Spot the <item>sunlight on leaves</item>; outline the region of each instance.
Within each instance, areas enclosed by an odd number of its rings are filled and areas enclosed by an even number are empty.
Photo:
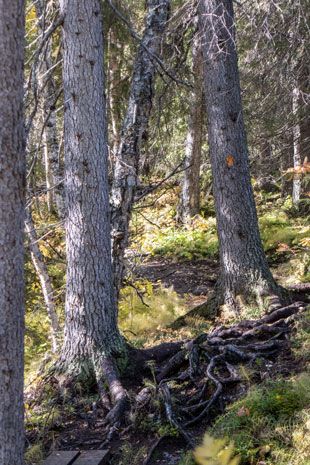
[[[206,433],[203,440],[203,444],[195,449],[194,453],[194,457],[197,464],[202,465],[238,465],[240,460],[239,456],[233,457],[234,451],[234,447],[233,443],[231,443],[225,447],[226,443],[227,443],[226,439],[215,439]]]

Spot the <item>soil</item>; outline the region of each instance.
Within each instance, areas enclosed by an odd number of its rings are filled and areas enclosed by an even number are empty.
[[[144,278],[153,283],[172,289],[181,297],[185,298],[189,310],[193,307],[205,301],[209,293],[213,288],[215,284],[218,271],[218,262],[214,260],[208,259],[195,260],[180,262],[170,259],[164,258],[156,259],[152,258],[136,268],[136,276],[140,278]]]

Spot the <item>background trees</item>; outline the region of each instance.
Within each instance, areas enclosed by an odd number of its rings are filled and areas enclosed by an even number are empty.
[[[277,262],[277,277],[285,285],[297,255],[299,281],[310,279],[309,257],[301,256],[310,243],[308,226],[305,218],[290,219],[296,212],[292,203],[292,179],[281,183],[285,169],[293,166],[293,154],[303,162],[307,82],[300,78],[307,56],[300,44],[306,37],[305,1],[296,9],[292,3],[279,1],[238,4],[236,21],[233,16],[232,1],[200,1],[201,31],[196,30],[197,5],[183,0],[174,1],[170,12],[169,2],[161,0],[116,2],[117,11],[110,2],[62,0],[60,11],[55,1],[39,0],[27,8],[26,116],[28,174],[27,206],[32,215],[26,221],[29,251],[44,288],[49,280],[51,285],[44,295],[54,329],[65,327],[63,346],[56,366],[65,376],[51,378],[53,386],[77,387],[70,409],[76,408],[85,388],[93,396],[85,408],[87,421],[91,402],[93,407],[89,424],[116,404],[107,418],[118,423],[129,405],[125,384],[135,384],[149,358],[160,363],[150,368],[156,387],[148,385],[146,400],[155,416],[153,420],[138,409],[131,418],[137,424],[150,422],[158,426],[166,413],[152,400],[158,394],[171,422],[190,445],[191,440],[175,417],[166,379],[176,369],[190,406],[179,409],[187,427],[202,418],[221,397],[227,377],[236,384],[239,379],[231,362],[253,362],[263,348],[264,358],[273,357],[282,346],[294,316],[304,306],[297,303],[253,322],[245,321],[227,330],[209,331],[212,321],[184,317],[186,310],[214,295],[215,312],[225,303],[251,319],[264,311],[270,302],[264,297],[280,292],[270,273],[264,249],[270,262]],[[27,355],[45,353],[51,345],[45,338],[49,324],[33,267],[27,259]],[[63,232],[63,215],[51,195],[62,181],[63,154],[65,159],[67,210],[66,239]],[[205,66],[206,95],[209,139],[200,137],[207,132],[203,115],[201,61]],[[181,314],[187,327],[178,332],[165,326]],[[133,354],[136,362],[127,379],[120,379]],[[238,76],[236,40],[240,46],[241,90]],[[164,339],[169,342],[155,349],[135,350],[149,346]],[[297,43],[288,24],[297,18]],[[172,339],[192,339],[179,350],[183,342],[170,343]],[[159,364],[173,353],[177,354],[163,368]],[[261,244],[255,207],[258,211],[263,244]],[[251,297],[258,301],[253,308],[246,305]],[[310,165],[305,163],[295,171],[310,170]],[[245,124],[241,104],[241,92],[245,103]],[[204,50],[204,60],[199,59],[199,43]],[[196,337],[201,328],[207,328],[208,334]],[[265,325],[272,323],[272,341]],[[284,277],[282,262],[291,267]],[[194,389],[198,405],[189,400]],[[66,409],[66,401],[61,407],[57,391],[57,408]],[[111,397],[106,395],[103,386],[110,389]],[[135,396],[130,394],[131,404],[136,405]],[[227,325],[227,315],[223,311],[222,320]],[[57,172],[52,176],[50,160]],[[247,145],[245,125],[250,137]],[[249,164],[255,177],[250,178]],[[257,192],[254,199],[251,183]],[[237,316],[230,313],[229,322]],[[213,383],[216,387],[210,399]]]
[[[117,1],[116,6],[131,23],[131,29],[119,18],[105,1],[103,8],[103,24],[106,30],[106,61],[105,65],[108,118],[107,124],[109,144],[109,181],[112,192],[116,287],[121,288],[125,266],[131,259],[134,264],[151,249],[140,238],[140,231],[154,226],[163,235],[161,250],[169,251],[170,243],[177,244],[179,255],[189,258],[211,254],[216,257],[217,248],[209,154],[213,141],[203,141],[201,151],[202,167],[198,183],[198,169],[185,197],[195,199],[195,207],[191,213],[202,213],[203,217],[196,217],[185,227],[177,225],[175,211],[181,212],[185,190],[190,184],[186,180],[191,171],[187,166],[198,167],[199,163],[184,161],[185,155],[191,153],[187,141],[199,140],[201,118],[201,92],[196,48],[200,38],[195,22],[196,12],[194,6],[188,2],[179,1],[174,3],[166,29],[165,40],[152,30],[152,26],[162,34],[165,21],[159,20],[160,27],[153,20],[167,14],[168,3],[148,2],[149,20],[144,4],[136,0],[129,9]],[[293,164],[294,150],[306,155],[307,111],[307,82],[301,80],[307,69],[307,53],[304,47],[307,28],[306,0],[297,4],[276,2],[267,3],[263,0],[255,4],[247,3],[237,6],[236,25],[241,71],[241,86],[244,103],[245,124],[248,132],[249,160],[257,189],[281,190],[281,184],[292,195],[292,182],[280,172]],[[28,5],[27,16],[26,111],[26,129],[29,135],[28,152],[28,205],[32,211],[39,243],[49,272],[56,309],[62,321],[64,289],[64,238],[61,230],[63,213],[47,211],[51,191],[57,193],[47,184],[45,157],[47,149],[59,169],[52,184],[61,186],[63,149],[62,122],[72,99],[67,102],[62,95],[62,46],[59,26],[63,20],[54,1],[38,1]],[[246,210],[247,225],[240,218],[237,229],[241,231],[240,248],[246,243],[243,229],[254,229],[253,244],[259,242],[253,201],[249,202],[247,194],[243,202],[241,190],[236,196],[240,202],[240,212]],[[161,195],[168,205],[171,200],[166,192],[182,197],[181,206],[174,205],[165,219],[151,217],[147,227],[147,205],[156,205]],[[38,307],[39,291],[33,288],[33,273],[28,282],[27,304],[34,312]],[[132,36],[136,33],[157,50],[162,62],[150,57]],[[223,166],[229,174],[237,171],[236,155],[225,154]],[[271,280],[260,245],[259,266],[265,269],[263,281]],[[228,192],[231,180],[216,172],[222,189]],[[300,90],[293,112],[292,89],[297,86]],[[233,243],[224,232],[221,249]],[[286,29],[290,21],[296,21],[295,35]],[[171,226],[172,235],[165,241],[165,228]],[[245,182],[249,196],[251,191],[249,174]],[[58,152],[51,147],[52,139],[57,142]],[[134,237],[135,244],[129,251],[127,247]],[[245,264],[245,258],[236,253],[237,259]],[[189,124],[196,113],[198,123]],[[133,210],[135,222],[128,223]],[[229,212],[238,201],[231,201]],[[207,200],[203,197],[202,186],[207,193]],[[217,205],[224,209],[224,202],[220,201]],[[217,184],[212,187],[216,198]],[[146,86],[140,86],[144,75]],[[215,118],[210,118],[210,131]],[[218,221],[219,230],[226,229]],[[130,99],[126,118],[127,99]],[[157,197],[157,185],[161,190]],[[268,241],[263,237],[265,248]],[[201,209],[196,207],[201,200]],[[241,265],[241,274],[246,267]]]
[[[1,12],[0,23],[0,149],[0,275],[0,401],[0,462],[4,465],[14,464],[20,465],[24,463],[23,387],[24,347],[24,275],[23,271],[24,261],[24,235],[25,173],[24,135],[23,120],[23,86],[24,38],[24,11],[25,5],[22,0],[2,1],[0,3]]]

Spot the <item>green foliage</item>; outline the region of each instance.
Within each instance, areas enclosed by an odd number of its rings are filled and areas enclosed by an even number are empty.
[[[260,456],[269,455],[273,459],[280,454],[283,459],[274,463],[289,464],[300,464],[304,463],[301,458],[305,459],[303,443],[298,440],[304,425],[301,419],[310,416],[310,392],[309,388],[310,374],[306,373],[298,378],[290,381],[274,382],[270,381],[263,386],[252,388],[246,397],[239,400],[229,407],[226,414],[218,419],[211,431],[217,438],[228,437],[234,440],[236,450],[240,455],[243,463],[256,463]],[[292,457],[291,446],[293,442],[300,452]],[[307,440],[310,445],[310,437],[307,432]],[[285,433],[286,440],[282,439]]]
[[[202,445],[196,448],[194,452],[194,457],[197,464],[202,465],[238,465],[240,459],[238,456],[234,457],[234,447],[233,443],[227,444],[227,439],[215,439],[211,437],[207,432],[204,436]]]
[[[25,459],[25,463],[28,465],[39,465],[43,462],[44,456],[44,452],[43,445],[40,443],[36,444],[35,444],[28,449],[25,453],[24,457]]]
[[[195,465],[195,464],[193,456],[193,452],[191,451],[182,455],[182,456],[179,462],[178,461],[178,465]]]
[[[212,224],[208,230],[195,226],[197,225],[187,226],[181,229],[175,228],[168,229],[159,233],[155,239],[153,251],[154,255],[167,256],[174,256],[180,259],[186,260],[199,259],[206,257],[215,256],[217,252],[218,246],[216,234],[215,224]]]
[[[185,312],[184,304],[174,291],[160,287],[156,289],[155,285],[145,280],[135,281],[135,285],[140,295],[143,295],[143,302],[133,287],[127,286],[121,290],[121,299],[119,305],[119,325],[121,330],[125,332],[126,337],[132,338],[132,335],[139,336],[144,336],[147,332],[163,325],[167,325]]]
[[[128,442],[126,442],[120,447],[119,452],[119,459],[118,457],[117,465],[140,465],[145,457],[146,457],[147,452],[147,448],[145,446],[139,447],[137,447]]]
[[[154,415],[149,415],[139,420],[139,424],[137,424],[138,429],[148,434],[154,435],[159,437],[163,435],[168,434],[173,437],[179,437],[179,432],[173,425],[166,423],[162,422],[160,418],[154,418]]]
[[[295,326],[296,330],[292,338],[292,342],[293,344],[292,348],[296,356],[310,363],[310,308],[300,314]]]
[[[261,237],[265,251],[275,251],[279,244],[283,243],[287,244],[291,244],[294,239],[295,239],[297,231],[296,230],[296,226],[290,221],[285,213],[277,210],[272,210],[259,217],[259,226]]]

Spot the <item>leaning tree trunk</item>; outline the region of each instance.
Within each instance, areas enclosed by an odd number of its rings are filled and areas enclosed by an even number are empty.
[[[0,353],[0,465],[22,465],[24,461],[23,387],[24,351],[24,231],[25,161],[23,115],[23,71],[24,49],[24,14],[25,4],[23,0],[0,0],[0,167]]]
[[[65,218],[65,203],[64,180],[64,173],[60,161],[59,146],[57,130],[56,104],[57,96],[57,90],[52,69],[53,64],[52,55],[52,37],[46,46],[41,67],[41,85],[43,89],[42,97],[43,119],[45,125],[43,133],[44,155],[46,174],[47,202],[49,211],[53,211],[55,203],[59,218]],[[48,26],[47,15],[47,0],[36,0],[35,5],[39,33],[43,36]]]
[[[276,289],[276,285],[269,269],[260,237],[249,169],[247,144],[243,120],[234,27],[233,6],[232,0],[200,0],[199,6],[200,18],[200,26],[203,54],[206,107],[208,120],[208,137],[211,157],[215,206],[220,259],[220,273],[216,288],[217,303],[235,306],[238,294],[247,297],[261,295]]]
[[[182,181],[182,186],[180,194],[180,201],[178,214],[181,220],[185,222],[197,214],[199,214],[200,208],[200,173],[201,157],[202,135],[203,103],[203,81],[201,47],[200,42],[200,38],[197,34],[193,41],[192,58],[192,71],[195,76],[195,86],[191,93],[189,114],[188,119],[188,128],[186,141],[185,168],[184,177]]]
[[[170,5],[168,0],[148,0],[149,9],[146,26],[142,40],[144,46],[140,44],[134,67],[131,83],[130,94],[127,112],[121,132],[118,152],[116,157],[111,198],[112,208],[112,254],[115,294],[117,299],[125,272],[124,252],[128,244],[128,232],[134,201],[138,178],[138,169],[142,140],[147,137],[147,130],[154,92],[155,70],[156,70],[154,61],[144,47],[146,47],[154,54],[159,55],[162,38],[168,18]]]
[[[118,331],[116,304],[114,297],[111,262],[110,227],[107,157],[107,146],[104,83],[103,42],[101,7],[101,0],[61,0],[61,9],[64,16],[63,33],[63,78],[65,107],[64,112],[65,178],[67,206],[66,234],[67,266],[64,345],[57,367],[69,376],[81,378],[85,387],[96,378],[99,383],[105,378],[116,401],[121,401],[127,397],[117,380],[115,365],[126,364],[126,351],[125,342]]]
[[[25,219],[25,227],[29,240],[29,248],[32,261],[37,274],[40,280],[43,295],[50,324],[50,333],[52,349],[53,352],[57,352],[58,348],[58,342],[61,332],[55,307],[52,287],[50,278],[47,267],[39,247],[37,235],[31,214],[29,210],[26,210]]]

